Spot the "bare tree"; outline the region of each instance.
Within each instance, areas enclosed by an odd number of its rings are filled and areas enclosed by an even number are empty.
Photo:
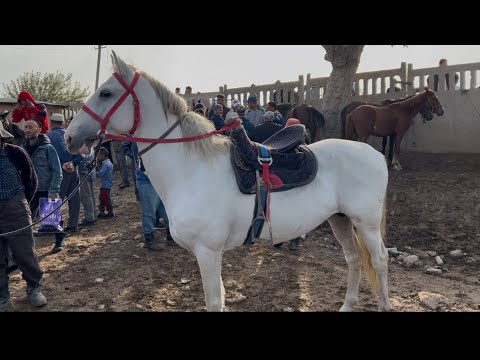
[[[360,61],[362,52],[365,45],[322,45],[326,51],[325,60],[332,64],[332,71],[326,83],[326,92],[322,109],[322,113],[326,121],[326,129],[325,133],[327,138],[337,137],[341,137],[341,130],[340,115],[342,108],[350,102],[352,86]]]

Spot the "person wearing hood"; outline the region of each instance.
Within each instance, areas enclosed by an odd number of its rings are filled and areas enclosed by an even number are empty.
[[[49,124],[47,108],[44,104],[37,104],[35,100],[31,94],[27,90],[22,90],[19,94],[17,98],[17,104],[12,113],[12,117],[13,123],[19,124],[22,130],[24,130],[24,122],[28,120],[33,119],[37,120],[41,125],[41,133],[46,134],[49,130]]]
[[[59,198],[60,187],[62,180],[62,171],[59,158],[55,149],[46,135],[41,133],[41,124],[36,120],[29,120],[25,122],[25,138],[22,146],[26,151],[30,157],[38,177],[38,188],[30,203],[30,208],[33,215],[39,207],[40,198],[48,198],[52,200]],[[65,233],[55,233],[56,243],[51,253],[57,253],[63,250]]]

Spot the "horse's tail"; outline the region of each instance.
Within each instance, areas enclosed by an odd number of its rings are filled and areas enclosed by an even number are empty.
[[[325,125],[325,119],[323,115],[319,110],[314,107],[310,107],[309,109],[311,116],[313,116],[316,129],[315,130],[315,139],[312,139],[312,142],[315,142],[321,140],[322,136],[322,129],[324,129]]]
[[[344,131],[345,131],[345,136],[344,138],[348,140],[353,140],[354,138],[354,130],[353,117],[351,112],[347,117]]]
[[[358,246],[362,263],[363,270],[365,271],[368,279],[372,287],[372,289],[375,295],[378,295],[378,285],[377,274],[373,266],[371,261],[371,257],[370,253],[366,247],[364,240],[361,235],[357,233]],[[382,218],[380,226],[380,231],[383,242],[385,237],[386,221],[386,197],[383,203],[382,214]]]

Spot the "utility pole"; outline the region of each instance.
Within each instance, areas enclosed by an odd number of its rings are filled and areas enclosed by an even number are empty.
[[[96,76],[95,89],[96,91],[98,87],[99,77],[100,63],[101,55],[101,50],[102,48],[106,48],[106,45],[98,45],[98,47],[94,49],[98,50],[97,68]]]

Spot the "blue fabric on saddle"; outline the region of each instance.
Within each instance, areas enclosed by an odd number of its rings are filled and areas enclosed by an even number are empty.
[[[271,191],[283,191],[309,184],[316,177],[318,165],[316,157],[313,153],[307,146],[301,145],[304,141],[306,134],[306,130],[304,125],[292,125],[281,130],[262,143],[270,150],[273,161],[269,169],[270,173]],[[233,130],[230,135],[233,141],[231,148],[231,160],[237,183],[240,191],[245,194],[256,194],[256,170],[262,171],[262,167],[258,159],[259,155],[261,154],[257,143],[251,142],[242,126]]]

